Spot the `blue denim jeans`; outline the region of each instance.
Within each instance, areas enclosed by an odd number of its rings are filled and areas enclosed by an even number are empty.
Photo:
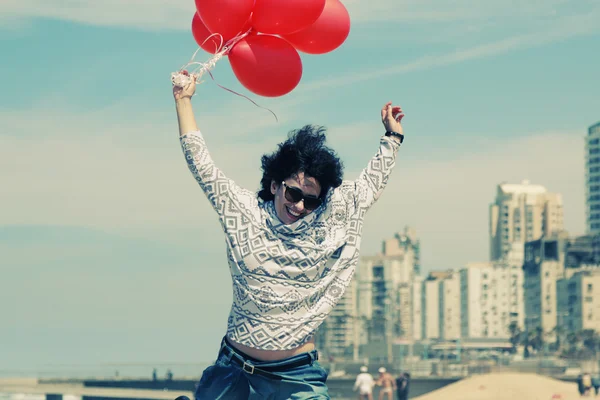
[[[285,400],[289,399],[298,400],[314,399],[319,400],[330,399],[326,385],[327,373],[318,363],[316,350],[311,352],[297,355],[287,359],[270,362],[262,362],[251,358],[228,344],[224,338],[216,363],[204,370],[195,393],[195,400]],[[276,372],[271,372],[271,376],[265,376],[253,371],[253,368],[257,370],[264,368],[271,371],[275,368]],[[231,358],[236,358],[248,364],[240,366]],[[307,361],[304,365],[294,365]]]

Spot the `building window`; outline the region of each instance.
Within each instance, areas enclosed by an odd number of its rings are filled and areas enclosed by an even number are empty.
[[[384,277],[384,267],[382,266],[377,266],[373,268],[373,278],[376,279],[383,279]]]

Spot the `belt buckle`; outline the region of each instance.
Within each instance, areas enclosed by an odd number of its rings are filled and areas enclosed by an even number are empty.
[[[245,361],[244,362],[242,367],[243,371],[244,371],[252,375],[254,372],[255,367],[253,365],[249,364]]]

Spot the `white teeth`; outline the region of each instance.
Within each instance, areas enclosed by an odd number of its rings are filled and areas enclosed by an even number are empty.
[[[288,208],[289,209],[287,209],[290,214],[296,217],[299,217],[300,215],[300,213],[296,213],[292,211],[292,210]]]

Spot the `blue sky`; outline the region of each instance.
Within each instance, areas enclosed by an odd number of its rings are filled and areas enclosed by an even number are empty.
[[[224,330],[231,297],[222,236],[215,215],[187,170],[180,151],[169,77],[197,49],[189,28],[195,5],[192,0],[105,1],[7,0],[0,3],[0,74],[4,77],[0,100],[0,324],[0,375],[58,370],[61,364],[70,375],[77,365],[104,365],[110,373],[113,364],[203,363],[212,360]],[[329,140],[345,161],[347,179],[354,178],[376,149],[380,133],[379,109],[388,99],[402,105],[407,115],[404,122],[407,137],[388,189],[366,218],[363,255],[377,253],[381,240],[408,225],[416,227],[422,241],[424,270],[458,268],[468,262],[488,259],[488,208],[499,182],[528,180],[563,194],[566,227],[572,234],[584,233],[584,138],[587,127],[600,120],[600,24],[599,1],[534,0],[521,5],[498,0],[445,2],[440,0],[353,0],[345,1],[353,23],[347,43],[332,53],[318,56],[303,55],[304,74],[300,85],[284,98],[268,99],[249,94],[235,79],[226,59],[219,62],[214,72],[219,83],[247,95],[277,113],[279,119],[207,81],[200,86],[194,100],[196,115],[217,164],[240,184],[254,190],[259,183],[259,156],[275,147],[288,130],[311,122],[329,127]]]

